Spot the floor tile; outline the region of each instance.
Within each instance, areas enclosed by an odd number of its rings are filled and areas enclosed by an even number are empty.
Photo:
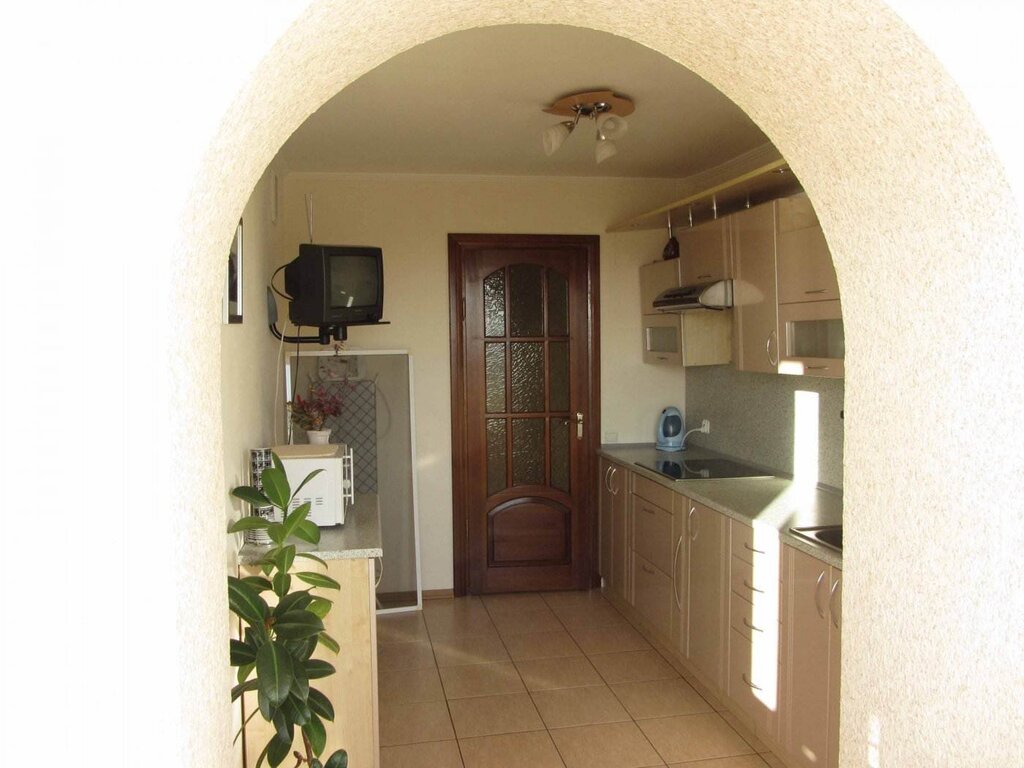
[[[664,765],[661,758],[634,723],[624,722],[552,730],[551,736],[568,768],[639,768]]]
[[[487,595],[482,597],[483,604],[491,615],[512,610],[535,609],[547,607],[540,593],[509,593],[509,594]]]
[[[450,740],[455,738],[446,701],[409,704],[392,704],[382,702],[379,710],[380,742],[381,746],[392,746],[422,742]]]
[[[547,731],[507,734],[466,739],[459,741],[465,768],[564,768],[564,765]]]
[[[753,749],[716,713],[712,713],[645,720],[640,721],[638,725],[667,763],[675,763],[755,753]]]
[[[497,635],[497,631],[482,604],[477,604],[473,606],[458,610],[432,610],[424,613],[424,618],[431,641],[469,635]]]
[[[664,679],[678,678],[678,673],[653,650],[631,651],[590,656],[590,661],[608,684]]]
[[[588,629],[574,629],[569,632],[586,655],[650,649],[650,645],[636,630],[628,626]]]
[[[783,762],[775,755],[769,752],[758,755],[770,768],[787,768]]]
[[[523,692],[525,688],[515,666],[510,662],[447,667],[439,669],[447,699],[451,699]]]
[[[545,604],[541,607],[510,610],[491,614],[492,620],[499,633],[504,637],[513,635],[562,630],[563,626],[556,616]]]
[[[510,635],[503,638],[504,642],[509,654],[514,661],[547,658],[556,658],[572,656],[581,656],[582,652],[566,631],[561,629],[556,631]]]
[[[457,741],[441,741],[389,747],[380,747],[380,768],[421,768],[426,765],[432,768],[464,768]]]
[[[469,635],[452,637],[431,641],[436,662],[439,667],[479,664],[501,661],[509,661],[509,656],[498,634],[492,635]]]
[[[378,644],[378,668],[382,670],[387,669],[395,670],[431,668],[436,667],[432,648],[428,641],[408,643],[384,643]]]
[[[627,721],[631,718],[607,686],[589,686],[583,687],[536,691],[532,693],[533,700],[547,728],[559,728],[604,723]]]
[[[379,698],[381,702],[402,703],[411,703],[446,700],[437,670],[432,667],[428,669],[410,670],[382,669],[378,670],[378,684]]]
[[[516,662],[516,666],[527,688],[532,691],[603,684],[603,680],[587,659],[581,656],[577,657],[532,660]]]
[[[756,752],[765,752],[770,749],[756,737],[756,735],[731,712],[726,711],[718,713]]]
[[[489,696],[453,700],[449,702],[449,709],[457,737],[461,739],[472,737],[540,730],[544,730],[544,724],[530,696],[525,693]]]
[[[577,591],[545,592],[540,594],[544,601],[554,610],[562,608],[597,605],[608,606],[612,605],[604,597],[599,590],[581,590]]]
[[[567,627],[571,629],[588,629],[608,627],[628,627],[629,623],[616,609],[609,604],[602,605],[597,603],[574,606],[552,607],[552,609],[559,620]]]
[[[611,686],[612,691],[635,720],[712,712],[712,708],[690,685],[680,678],[617,684]]]
[[[382,615],[377,617],[377,643],[392,643],[425,641],[429,640],[421,612],[414,611],[410,612]]]
[[[669,768],[768,768],[768,764],[757,755],[745,755],[739,756],[675,764],[670,765]],[[780,762],[779,767],[784,768]]]

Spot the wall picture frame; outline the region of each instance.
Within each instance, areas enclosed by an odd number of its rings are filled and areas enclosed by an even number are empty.
[[[225,324],[241,324],[243,320],[243,223],[240,219],[229,250],[223,312]]]

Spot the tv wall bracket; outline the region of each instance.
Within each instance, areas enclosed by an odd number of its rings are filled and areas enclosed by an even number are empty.
[[[277,306],[271,289],[268,285],[267,292],[268,326],[270,331],[274,337],[286,343],[314,343],[324,345],[329,344],[332,338],[339,343],[347,340],[347,333],[349,325],[385,325],[391,322],[385,321],[367,322],[319,326],[317,335],[283,335],[277,327]]]

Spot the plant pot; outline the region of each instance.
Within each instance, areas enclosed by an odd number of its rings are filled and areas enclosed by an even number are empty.
[[[331,429],[322,429],[320,430],[307,430],[307,436],[309,444],[313,444],[324,445],[330,442]]]

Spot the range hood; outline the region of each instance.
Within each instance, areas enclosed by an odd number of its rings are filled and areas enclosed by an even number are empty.
[[[733,306],[733,283],[730,279],[669,289],[663,292],[654,300],[654,307],[660,312],[677,312],[696,309],[711,309],[722,310]]]

